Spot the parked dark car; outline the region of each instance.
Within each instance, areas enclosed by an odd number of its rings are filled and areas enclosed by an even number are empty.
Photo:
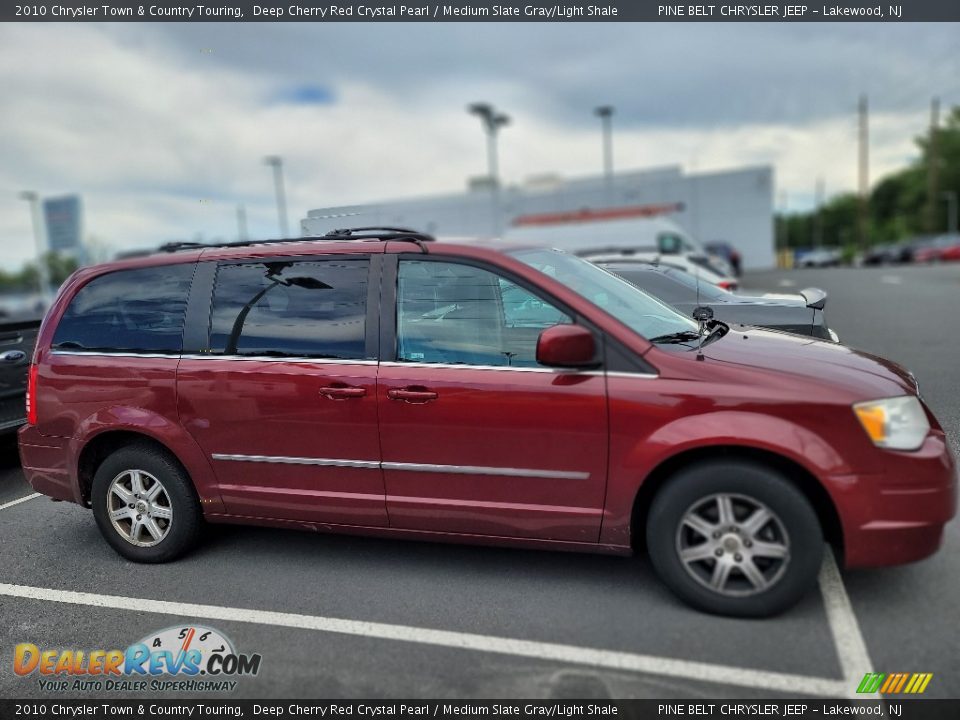
[[[865,252],[861,263],[866,266],[874,266],[891,264],[901,262],[901,246],[896,244],[880,244],[872,247]]]
[[[601,267],[622,277],[643,290],[659,298],[690,318],[697,305],[712,307],[715,318],[730,324],[751,325],[838,341],[838,335],[828,328],[824,310],[827,298],[826,292],[815,288],[801,290],[799,294],[771,294],[756,296],[736,294],[707,283],[699,283],[699,302],[697,279],[681,270],[660,264],[624,261],[609,263],[598,263]]]
[[[12,322],[0,322],[0,434],[6,434],[16,429],[26,421],[25,398],[30,362],[41,323],[40,319]]]
[[[65,283],[44,322],[29,374],[29,421],[18,433],[25,477],[38,492],[88,507],[105,539],[121,556],[140,563],[172,560],[198,542],[204,521],[303,528],[316,531],[628,555],[642,548],[665,583],[690,604],[712,612],[754,617],[784,611],[816,586],[826,541],[837,544],[845,567],[903,564],[935,553],[956,507],[956,472],[944,430],[919,396],[914,378],[897,364],[835,343],[755,328],[739,329],[715,320],[700,344],[697,323],[622,279],[565,252],[515,243],[437,242],[414,231],[364,229],[325,237],[184,249],[81,269]],[[67,564],[85,543],[47,526]]]
[[[728,242],[724,241],[714,241],[703,244],[708,253],[721,257],[727,261],[736,276],[740,277],[742,273],[742,257],[739,251]]]

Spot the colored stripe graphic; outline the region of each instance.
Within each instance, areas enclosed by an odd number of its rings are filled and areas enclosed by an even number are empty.
[[[933,673],[866,673],[856,691],[859,694],[870,694],[878,692],[882,694],[920,694],[924,692],[932,678]]]
[[[876,693],[880,688],[881,684],[886,676],[884,673],[866,673],[857,689],[857,693]]]

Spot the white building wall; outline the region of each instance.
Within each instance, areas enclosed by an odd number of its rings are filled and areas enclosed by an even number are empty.
[[[311,210],[301,224],[303,235],[319,235],[336,228],[363,226],[396,226],[409,227],[439,235],[497,236],[520,215],[625,206],[681,203],[684,209],[667,215],[699,243],[725,239],[741,251],[745,268],[762,269],[773,267],[775,263],[773,224],[773,169],[767,165],[726,171],[685,175],[678,166],[617,174],[609,191],[603,176],[551,181],[541,179],[536,186],[504,188],[500,193],[498,213],[493,193],[487,189],[454,194]]]

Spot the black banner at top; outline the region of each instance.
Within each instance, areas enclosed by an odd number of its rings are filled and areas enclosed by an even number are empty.
[[[960,0],[831,0],[826,3],[797,0],[793,2],[727,3],[652,2],[648,0],[598,0],[594,2],[535,0],[492,2],[480,0],[257,0],[210,0],[206,5],[190,1],[145,3],[122,0],[35,0],[31,2],[0,3],[0,21],[39,22],[394,22],[835,22],[960,22]]]

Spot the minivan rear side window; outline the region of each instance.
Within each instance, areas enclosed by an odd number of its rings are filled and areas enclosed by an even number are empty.
[[[187,300],[195,267],[193,262],[111,272],[93,279],[79,290],[60,319],[53,340],[53,348],[62,350],[146,353],[180,353]]]
[[[223,355],[356,359],[366,358],[366,307],[369,261],[364,259],[250,262],[221,265],[218,269],[211,313],[210,352]]]

